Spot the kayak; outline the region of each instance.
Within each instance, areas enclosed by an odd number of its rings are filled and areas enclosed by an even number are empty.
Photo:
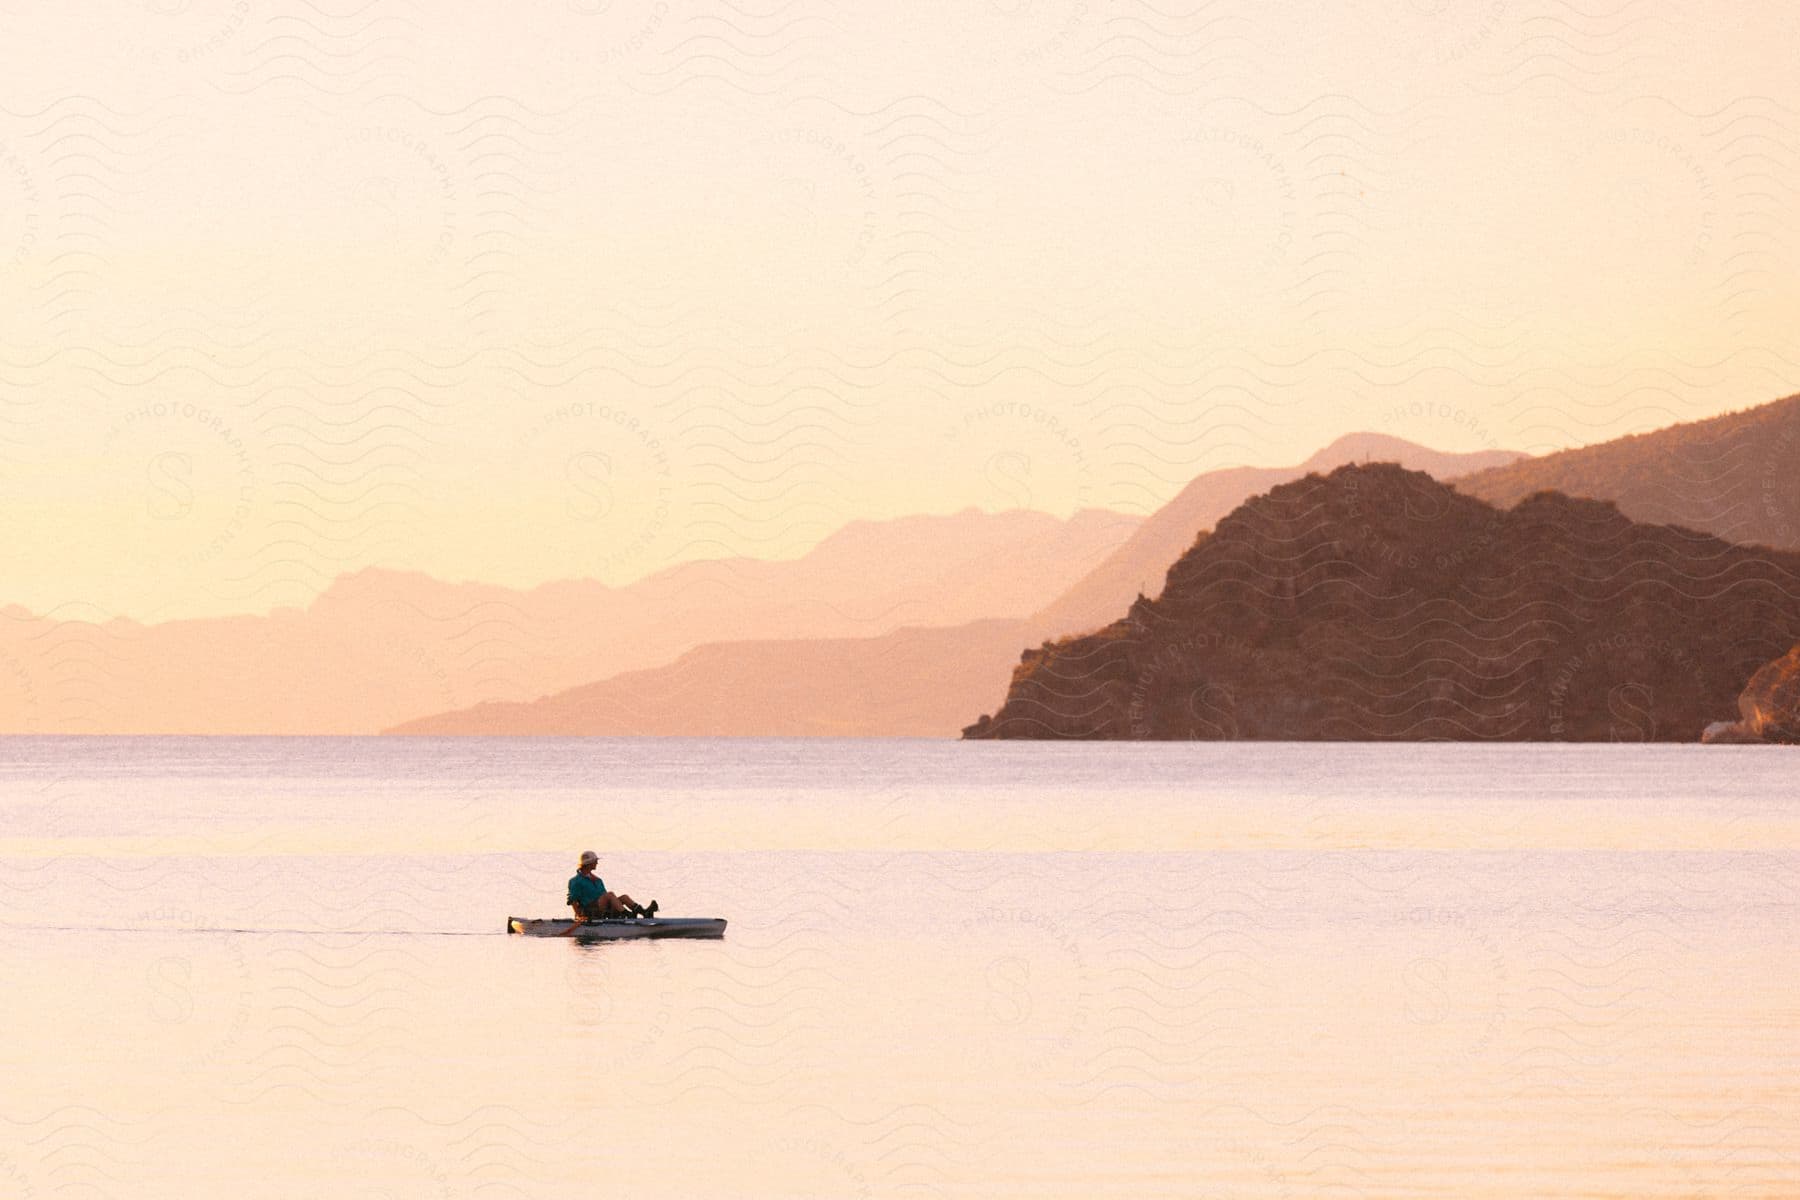
[[[571,919],[529,919],[508,917],[507,928],[510,934],[532,937],[565,937],[583,941],[665,938],[723,939],[727,921],[720,918],[623,918],[578,923]]]

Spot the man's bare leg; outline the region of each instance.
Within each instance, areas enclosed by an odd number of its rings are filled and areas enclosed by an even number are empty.
[[[610,918],[616,918],[638,914],[643,910],[627,895],[618,895],[609,891],[603,895],[598,903],[604,916]]]

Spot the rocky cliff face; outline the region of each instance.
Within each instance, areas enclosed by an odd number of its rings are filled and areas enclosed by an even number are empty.
[[[1538,493],[1504,511],[1392,464],[1347,467],[1287,484],[1246,503],[1197,540],[1170,570],[1160,598],[1138,600],[1124,617],[1098,632],[1025,651],[1001,710],[965,730],[965,736],[999,738],[1697,740],[1706,724],[1729,713],[1750,674],[1800,638],[1800,555],[1738,546],[1678,528],[1633,523],[1608,503]]]
[[[1719,722],[1707,729],[1704,740],[1711,742],[1771,742],[1800,743],[1800,643],[1783,656],[1763,666],[1751,679],[1738,699],[1739,719],[1733,722]]]

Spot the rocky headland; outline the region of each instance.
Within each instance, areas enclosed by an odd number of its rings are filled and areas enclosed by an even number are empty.
[[[1738,699],[1739,718],[1735,721],[1715,723],[1706,729],[1703,741],[1726,743],[1758,743],[1763,742],[1800,743],[1800,644],[1796,644],[1787,654],[1765,665],[1753,675]]]
[[[1504,510],[1393,464],[1351,466],[1285,484],[1247,502],[1199,536],[1169,571],[1160,597],[1141,597],[1106,628],[1024,651],[1001,709],[963,730],[968,738],[1697,741],[1707,726],[1735,711],[1748,679],[1800,641],[1800,554],[1738,545],[1687,528],[1634,522],[1611,503],[1536,492]]]

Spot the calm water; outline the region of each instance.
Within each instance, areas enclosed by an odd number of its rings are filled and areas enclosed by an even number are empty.
[[[839,742],[13,739],[0,740],[0,1189],[4,1197],[550,1197],[579,1188],[612,1197],[1800,1196],[1799,755],[1776,750],[1682,747],[1041,746]],[[675,915],[729,917],[727,941],[589,946],[503,937],[507,915],[557,915],[576,852],[592,845],[608,882]]]

